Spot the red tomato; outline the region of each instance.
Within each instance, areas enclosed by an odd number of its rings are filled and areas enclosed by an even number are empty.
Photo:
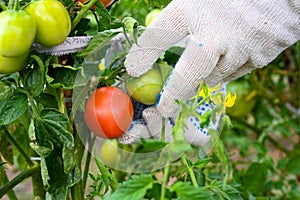
[[[84,118],[87,125],[90,130],[95,134],[100,137],[105,138],[114,138],[118,137],[124,133],[129,127],[133,119],[133,106],[129,96],[120,89],[112,86],[97,88],[88,98],[84,114]]]

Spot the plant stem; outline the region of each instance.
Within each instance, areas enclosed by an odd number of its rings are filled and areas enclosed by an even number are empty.
[[[163,182],[161,186],[161,196],[160,200],[164,200],[165,199],[166,189],[168,181],[170,168],[170,160],[169,158],[166,164],[166,167],[164,169],[164,173]]]
[[[82,7],[82,8],[78,13],[77,15],[72,22],[71,30],[73,30],[84,16],[87,11],[99,0],[91,0],[89,3]]]
[[[2,10],[5,11],[7,10],[7,8],[5,4],[1,1],[0,0],[0,5]]]
[[[13,8],[16,12],[19,8],[19,0],[15,0],[14,7]]]
[[[186,166],[190,175],[190,177],[194,187],[199,187],[197,181],[193,170],[189,165],[186,159],[186,157],[184,154],[181,158],[183,162]]]
[[[7,192],[7,196],[8,196],[10,200],[18,200],[18,199],[14,191],[12,190],[11,190]],[[5,184],[9,182],[9,180],[5,172],[4,174],[3,181]]]
[[[39,170],[33,174],[32,175],[31,177],[32,181],[33,189],[33,193],[34,199],[43,200],[45,199],[45,196],[46,192],[44,188],[43,189],[43,184],[40,170]]]
[[[11,143],[17,148],[20,153],[24,158],[28,164],[28,165],[32,167],[34,164],[32,160],[30,158],[22,148],[12,136],[9,132],[6,126],[4,126],[2,127],[4,131],[3,131],[5,135],[9,141]]]
[[[72,200],[84,200],[84,196],[83,191],[82,182],[81,179],[78,183],[71,188],[71,192]]]
[[[0,198],[2,198],[5,194],[27,178],[31,176],[35,173],[39,171],[40,169],[40,168],[39,164],[35,164],[34,166],[23,171],[13,179],[2,187],[0,190]]]

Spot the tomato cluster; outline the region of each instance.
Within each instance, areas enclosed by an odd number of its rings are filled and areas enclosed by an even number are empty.
[[[108,86],[98,88],[90,94],[87,100],[85,108],[84,117],[86,123],[89,129],[96,135],[103,138],[115,138],[120,136],[126,132],[132,123],[134,110],[131,98],[145,105],[152,105],[156,103],[159,94],[163,86],[163,85],[173,68],[166,63],[162,62],[154,65],[154,67],[140,77],[133,77],[128,79],[125,85],[127,93],[116,87]]]
[[[55,46],[65,41],[71,30],[71,20],[69,15],[63,4],[56,0],[39,0],[37,1],[33,1],[29,3],[24,10],[14,10],[8,9],[0,13],[0,73],[4,73],[4,74],[17,72],[23,69],[26,63],[26,61],[31,49],[32,43],[35,42],[45,46]]]

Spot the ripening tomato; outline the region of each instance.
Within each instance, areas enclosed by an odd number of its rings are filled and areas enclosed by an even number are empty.
[[[25,67],[26,63],[29,53],[25,53],[25,54],[15,57],[8,57],[0,56],[0,74],[8,74],[20,71]]]
[[[15,10],[7,10],[0,13],[0,56],[11,57],[15,57],[23,55],[29,52],[35,37],[36,31],[36,24],[32,16],[31,16],[26,12],[22,10],[17,11]]]
[[[96,89],[88,98],[85,109],[84,116],[85,121],[89,129],[95,134],[100,137],[105,138],[115,138],[121,136],[130,126],[133,119],[133,106],[131,101],[128,95],[120,89],[112,86],[107,86]]]
[[[45,46],[53,46],[58,45],[64,42],[68,36],[71,30],[71,20],[69,14],[64,6],[60,1],[54,0],[36,0],[38,1],[33,1],[27,6],[25,10],[34,18],[37,24],[37,32],[35,40],[38,43]]]

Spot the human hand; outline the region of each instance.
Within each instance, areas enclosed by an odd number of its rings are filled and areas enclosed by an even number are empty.
[[[265,66],[275,58],[286,48],[296,42],[300,37],[300,3],[296,0],[278,0],[274,1],[262,0],[257,1],[235,0],[231,1],[223,0],[205,0],[201,1],[197,0],[173,0],[154,20],[137,41],[137,44],[133,45],[125,61],[125,66],[129,74],[133,76],[139,76],[149,70],[158,57],[175,44],[188,36],[190,38],[184,51],[175,67],[173,72],[162,90],[160,98],[156,105],[159,113],[164,117],[175,117],[178,113],[178,106],[175,102],[176,99],[186,101],[196,94],[197,88],[201,80],[212,86],[222,82],[226,82],[237,78],[251,71],[251,70]]]

